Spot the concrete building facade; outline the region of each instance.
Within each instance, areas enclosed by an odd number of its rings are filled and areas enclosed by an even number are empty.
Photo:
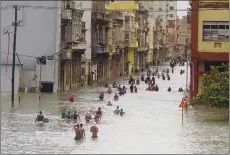
[[[229,62],[229,7],[228,9],[229,3],[225,1],[220,2],[202,1],[191,1],[192,7],[192,14],[191,12],[192,18],[191,23],[192,33],[191,31],[192,37],[191,41],[192,47],[191,45],[192,51],[192,63],[195,65],[191,65],[191,69],[193,67],[194,73],[193,75],[191,71],[191,85],[190,90],[191,99],[197,95],[201,91],[203,75],[209,72],[211,65],[220,65],[221,63],[225,63]],[[211,10],[208,10],[207,8],[216,8]],[[192,87],[193,81],[194,83],[194,91]],[[220,10],[216,9],[221,8]],[[194,77],[194,81],[193,80]]]
[[[185,56],[188,51],[187,51],[189,46],[190,48],[191,40],[191,31],[190,24],[189,24],[187,19],[188,19],[187,15],[185,16],[184,16],[180,19],[178,21],[178,40],[177,45],[181,47],[180,50],[180,54]]]
[[[134,73],[135,70],[137,70],[137,62],[135,58],[137,58],[137,56],[135,54],[138,48],[137,34],[138,26],[139,28],[138,22],[136,19],[136,10],[138,10],[139,6],[137,1],[117,1],[113,2],[110,2],[109,6],[109,10],[119,10],[123,12],[124,14],[124,42],[126,47],[124,50],[124,59],[127,59],[128,57],[128,61],[125,60],[125,64],[126,62],[124,69],[127,74],[131,74]]]
[[[85,58],[86,43],[85,38],[86,33],[85,24],[82,20],[83,15],[84,11],[82,9],[82,4],[81,2],[69,1],[63,1],[62,4],[61,22],[62,26],[61,31],[61,49],[62,47],[61,57],[60,62],[61,60],[60,67],[61,72],[60,75],[60,81],[61,91],[66,91],[78,88],[80,86],[84,86],[87,81],[85,74],[86,66],[85,68],[86,63]]]

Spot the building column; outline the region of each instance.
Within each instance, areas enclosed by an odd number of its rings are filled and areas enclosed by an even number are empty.
[[[122,50],[122,54],[121,59],[122,64],[120,65],[122,65],[122,69],[121,70],[124,75],[125,67],[125,61],[124,54],[124,50]]]
[[[193,98],[197,95],[198,91],[198,77],[199,79],[198,75],[199,77],[198,72],[199,72],[198,69],[198,60],[195,59],[193,60],[192,61],[194,65],[195,66],[190,65],[191,70],[190,71],[190,76],[191,74],[190,79],[190,84],[191,82],[190,87],[190,94],[191,98],[189,99],[193,100]],[[194,92],[193,89],[193,76],[194,78]],[[194,75],[192,74],[192,70],[194,70]],[[195,68],[192,68],[193,67]]]
[[[113,56],[109,55],[108,60],[108,79],[111,80],[111,63],[112,57]]]
[[[75,61],[73,57],[71,61],[72,62],[71,65],[71,74],[72,72],[71,77],[72,84],[71,85],[71,89],[75,89],[75,83],[74,74],[75,74],[74,70],[75,66],[73,65],[75,65]]]

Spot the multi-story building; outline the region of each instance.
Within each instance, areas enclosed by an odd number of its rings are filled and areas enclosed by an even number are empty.
[[[180,54],[185,55],[186,52],[187,54],[188,46],[189,46],[191,42],[190,41],[191,33],[190,24],[188,24],[187,19],[188,19],[187,15],[185,16],[184,16],[180,19],[178,21],[178,38],[177,38],[178,40],[177,45],[181,47],[180,50]]]
[[[167,42],[167,36],[165,30],[163,30],[162,21],[160,17],[159,16],[156,20],[156,22],[155,27],[153,32],[154,40],[153,39],[154,43],[154,50],[153,59],[156,65],[160,64],[158,63],[162,63],[164,62],[167,55],[166,56],[167,52],[166,54],[167,48],[166,44]]]
[[[153,4],[151,9],[153,13],[154,27],[155,34],[158,33],[160,33],[156,38],[154,34],[154,56],[158,56],[156,57],[154,57],[155,62],[164,62],[164,61],[169,54],[168,52],[176,45],[176,40],[177,35],[176,31],[177,11],[176,13],[177,7],[177,1],[173,0],[169,0],[171,1],[152,1],[151,3]],[[159,38],[159,35],[163,35],[161,38],[163,40],[156,40]],[[161,26],[160,31],[156,29],[159,29],[159,22]]]
[[[153,19],[155,24],[156,22],[157,17],[162,23],[162,29],[165,30],[167,29],[168,21],[175,21],[177,17],[177,11],[176,13],[177,7],[177,1],[175,0],[169,0],[167,1],[152,1],[151,4],[152,4],[150,8],[150,13],[152,10],[153,14]]]
[[[111,17],[110,26],[109,40],[110,56],[110,78],[111,80],[121,75],[121,72],[123,75],[125,62],[124,55],[125,46],[124,41],[124,13],[117,10],[111,10],[110,13]],[[109,9],[109,4],[108,7]]]
[[[191,45],[192,51],[192,61],[193,65],[191,65],[191,70],[194,70],[194,74],[191,72],[191,84],[190,90],[192,99],[195,96],[201,91],[203,75],[209,71],[211,65],[219,65],[225,62],[229,62],[229,10],[228,5],[229,7],[229,2],[225,1],[205,1],[197,0],[192,2],[192,21],[191,19],[192,27],[192,33],[191,31],[192,37],[191,41],[192,47]],[[194,83],[194,89],[192,88]]]
[[[62,26],[61,31],[61,42],[62,48],[60,64],[60,70],[61,68],[60,77],[60,87],[61,91],[66,91],[78,88],[80,86],[85,84],[87,80],[86,78],[85,80],[85,52],[86,48],[85,33],[86,29],[85,28],[85,24],[82,20],[83,15],[84,11],[80,8],[82,8],[82,4],[81,2],[69,1],[63,1],[62,4],[62,11],[61,16],[62,20],[61,22]]]
[[[155,26],[155,21],[154,16],[155,12],[153,12],[153,2],[155,1],[141,1],[142,4],[145,9],[148,10],[148,23],[147,25],[148,33],[146,42],[149,48],[148,52],[147,61],[148,65],[152,65],[153,63],[153,49],[154,49],[153,45],[154,41],[153,36],[154,38],[153,31],[154,26],[155,28],[154,24]]]
[[[137,64],[135,60],[135,52],[136,52],[138,47],[137,36],[138,23],[139,22],[135,21],[136,14],[136,10],[139,8],[138,3],[137,1],[114,1],[116,2],[112,2],[109,6],[109,10],[119,10],[123,12],[124,12],[125,19],[124,26],[124,30],[125,38],[124,36],[125,42],[124,40],[126,47],[124,51],[124,58],[125,60],[128,56],[128,61],[126,61],[125,68],[125,72],[129,74],[132,73],[134,73],[135,69],[137,69]]]
[[[60,51],[59,45],[60,27],[60,1],[46,1],[42,2],[36,1],[5,1],[1,3],[1,63],[5,65],[1,65],[1,91],[11,91],[12,65],[12,53],[11,55],[13,49],[12,45],[13,43],[14,29],[11,22],[14,22],[14,12],[15,10],[12,5],[17,5],[18,19],[17,23],[21,23],[18,26],[16,36],[17,40],[16,45],[16,49],[17,57],[16,55],[15,81],[15,85],[14,89],[17,93],[20,88],[25,90],[31,91],[35,91],[39,86],[40,80],[42,87],[42,91],[54,92],[58,90],[58,62],[57,55],[48,59],[44,60],[41,65],[37,61],[37,57],[46,56],[51,56]],[[37,6],[44,6],[42,7],[35,7]],[[42,69],[40,71],[40,66]]]
[[[86,79],[85,84],[90,84],[92,83],[92,79],[91,62],[91,56],[92,50],[91,41],[91,29],[92,23],[91,25],[92,5],[92,1],[81,1],[82,4],[82,8],[86,8],[88,9],[84,9],[84,11],[82,19],[82,29],[83,33],[85,30],[85,36],[86,44],[85,57],[84,59],[83,57],[83,63],[85,58],[85,60],[85,79],[84,77],[85,81]]]
[[[110,17],[109,13],[106,8],[106,1],[92,1],[92,13],[91,20],[92,50],[92,55],[91,59],[92,63],[93,81],[99,81],[109,79],[109,69],[110,71],[109,62],[109,51],[108,40]]]
[[[148,18],[148,11],[143,7],[142,3],[139,3],[139,8],[140,9],[136,10],[136,16],[135,20],[136,20],[139,26],[138,25],[137,34],[137,39],[139,47],[138,48],[135,54],[135,58],[137,66],[137,70],[143,71],[147,66],[147,56],[149,49],[149,47],[147,41],[147,37],[149,29],[148,30],[149,25]]]

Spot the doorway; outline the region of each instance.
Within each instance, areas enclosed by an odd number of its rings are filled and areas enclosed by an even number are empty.
[[[53,93],[53,85],[55,85],[51,82],[41,82],[42,87],[41,90],[42,93]]]

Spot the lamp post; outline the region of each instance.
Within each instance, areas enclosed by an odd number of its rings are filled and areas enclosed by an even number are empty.
[[[194,91],[194,65],[192,61],[190,61],[189,59],[187,59],[186,58],[175,52],[173,52],[175,54],[179,56],[182,58],[187,61],[187,64],[188,62],[191,64],[192,64],[192,89]],[[186,70],[186,77],[188,76],[187,74],[188,74],[188,68],[186,68],[187,70]],[[188,79],[186,78],[186,86],[188,82],[187,82]],[[186,87],[187,87],[187,86]]]

